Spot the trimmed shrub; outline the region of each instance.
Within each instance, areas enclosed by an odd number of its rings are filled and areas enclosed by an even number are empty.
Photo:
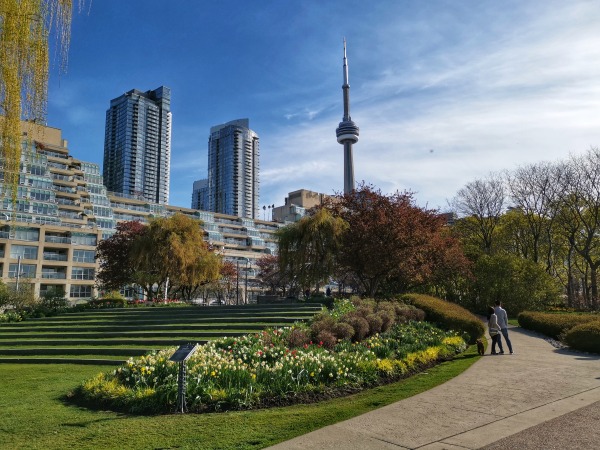
[[[571,348],[583,351],[598,353],[600,353],[600,319],[597,318],[596,320],[575,326],[564,333],[563,340]]]
[[[383,321],[381,317],[377,314],[372,314],[366,315],[366,319],[369,324],[370,335],[371,334],[372,335],[376,333],[380,333],[382,330]]]
[[[337,338],[342,340],[347,339],[351,339],[355,333],[354,329],[349,323],[341,322],[337,322],[333,327],[333,332]]]
[[[321,314],[321,315],[317,317],[315,321],[310,325],[310,329],[312,337],[316,340],[318,335],[321,331],[325,331],[332,332],[334,326],[336,322],[335,319],[330,316],[325,314]]]
[[[349,324],[353,328],[354,332],[352,340],[356,342],[362,341],[369,333],[369,324],[365,318],[361,316],[354,312],[344,315],[340,320]]]
[[[287,339],[290,348],[301,347],[310,342],[310,330],[302,328],[295,327],[291,329]]]
[[[426,313],[423,310],[418,308],[411,304],[401,303],[395,303],[394,306],[397,317],[397,322],[401,323],[405,323],[412,320],[417,321],[421,321],[425,320]]]
[[[366,301],[362,303],[357,307],[356,312],[361,316],[365,318],[374,313],[375,307],[374,309],[374,305],[370,304],[370,302]]]
[[[381,331],[384,332],[390,329],[391,326],[395,323],[396,317],[395,313],[393,309],[381,309],[383,310],[379,310],[377,314],[381,318],[382,322]]]
[[[474,344],[477,338],[481,337],[484,333],[485,328],[481,320],[473,314],[459,305],[452,303],[430,296],[419,294],[408,294],[401,297],[406,301],[419,308],[424,311],[426,320],[436,323],[442,328],[468,334],[469,338],[469,344]]]
[[[100,298],[98,299],[93,299],[88,302],[88,306],[91,308],[120,308],[125,307],[127,301],[123,298]]]
[[[337,343],[337,338],[332,332],[324,330],[318,334],[317,338],[319,345],[320,345],[325,348],[330,350],[334,348]]]
[[[555,339],[559,339],[561,334],[578,325],[599,320],[598,316],[587,314],[565,313],[546,313],[526,311],[518,314],[518,321],[520,326],[527,329],[538,332]]]

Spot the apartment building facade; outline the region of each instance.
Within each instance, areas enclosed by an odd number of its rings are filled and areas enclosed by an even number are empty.
[[[51,289],[60,289],[72,302],[81,301],[99,295],[94,282],[99,265],[94,254],[98,241],[114,234],[117,222],[134,220],[146,223],[154,217],[166,217],[180,213],[202,221],[206,240],[226,259],[241,268],[240,276],[246,280],[250,291],[258,292],[256,262],[262,255],[275,253],[277,249],[274,233],[279,225],[269,222],[175,206],[150,202],[142,195],[107,191],[98,164],[78,160],[70,155],[60,129],[37,126],[31,127],[23,123],[24,142],[21,160],[16,204],[12,200],[9,187],[0,181],[2,200],[0,207],[0,277],[7,284],[30,283],[39,297]]]

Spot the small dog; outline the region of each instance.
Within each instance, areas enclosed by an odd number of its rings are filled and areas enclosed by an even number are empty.
[[[478,354],[482,356],[484,355],[485,351],[484,345],[482,339],[477,339],[476,342],[477,346]]]

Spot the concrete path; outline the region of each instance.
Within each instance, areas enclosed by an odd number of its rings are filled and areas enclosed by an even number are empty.
[[[487,355],[462,374],[446,383],[426,392],[379,409],[276,445],[271,449],[332,449],[355,450],[386,449],[460,450],[485,448],[497,450],[508,449],[570,449],[593,450],[600,448],[600,356],[557,349],[537,334],[518,328],[511,328],[509,334],[515,351],[514,355],[489,355],[489,345]]]

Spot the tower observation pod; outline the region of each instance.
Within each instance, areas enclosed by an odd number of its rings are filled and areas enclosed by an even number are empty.
[[[354,181],[353,158],[352,150],[353,144],[357,142],[359,138],[359,127],[351,120],[350,111],[350,99],[349,94],[350,86],[348,80],[348,69],[346,53],[346,42],[344,38],[343,69],[343,92],[344,114],[342,121],[336,130],[337,141],[344,146],[344,194],[350,194],[354,189],[355,185]]]

